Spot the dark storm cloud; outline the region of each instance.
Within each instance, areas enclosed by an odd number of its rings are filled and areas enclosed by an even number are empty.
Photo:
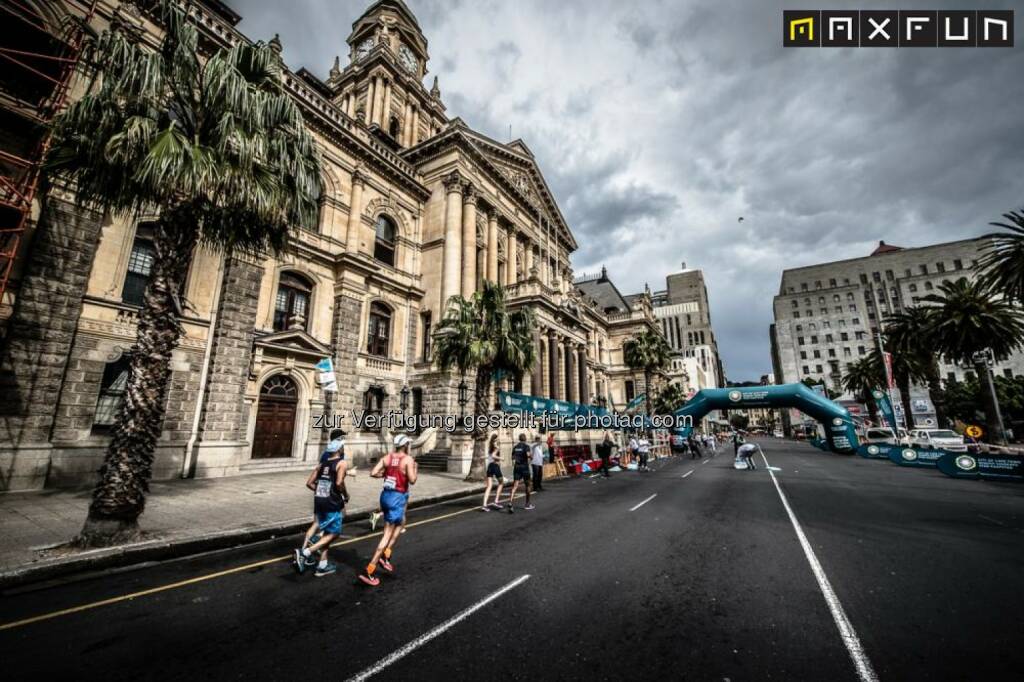
[[[430,42],[431,75],[438,73],[448,112],[498,140],[521,136],[533,150],[581,246],[573,258],[576,272],[592,272],[605,263],[622,291],[663,286],[663,276],[684,262],[705,271],[711,296],[713,320],[730,378],[751,380],[770,370],[767,330],[782,268],[868,254],[879,239],[901,245],[920,245],[977,235],[1004,211],[1024,206],[1024,111],[1024,49],[781,49],[781,3],[727,0],[713,2],[580,0],[460,3],[408,0]],[[346,55],[345,36],[368,2],[236,0],[230,4],[247,17],[241,27],[254,38],[281,33],[288,63],[325,75],[335,54]],[[963,0],[904,1],[904,8],[969,7]],[[855,6],[880,9],[884,3],[862,0]],[[1013,8],[1006,0],[986,3],[993,8]]]

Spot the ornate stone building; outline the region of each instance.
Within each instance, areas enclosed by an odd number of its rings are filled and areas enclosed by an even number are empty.
[[[444,375],[430,360],[432,335],[450,295],[471,295],[485,278],[505,285],[513,306],[528,306],[536,313],[538,362],[531,374],[504,379],[503,387],[586,404],[624,393],[621,343],[643,325],[655,326],[650,301],[629,311],[607,312],[573,286],[569,258],[577,244],[530,150],[521,140],[505,144],[488,138],[446,112],[436,76],[427,89],[428,43],[412,13],[402,0],[378,0],[354,22],[345,59],[337,58],[325,82],[305,70],[285,71],[284,85],[300,105],[323,158],[324,186],[318,230],[295,230],[286,251],[277,257],[246,258],[196,249],[187,283],[182,339],[175,353],[165,419],[154,468],[155,478],[219,476],[309,466],[322,449],[328,431],[316,428],[317,415],[344,415],[350,451],[358,463],[378,457],[391,438],[389,432],[351,429],[351,411],[386,412],[404,407],[407,414],[457,413],[457,376]],[[101,463],[126,376],[124,352],[133,342],[139,306],[154,256],[146,214],[129,219],[91,214],[53,194],[15,268],[10,304],[3,309],[4,346],[0,380],[5,395],[0,438],[0,490],[88,484]],[[208,48],[250,40],[234,27],[240,18],[219,1],[192,2],[190,12]],[[161,28],[131,3],[101,2],[92,22],[97,31],[118,20],[138,27],[143,39],[156,46]],[[444,465],[452,443],[445,433],[428,429],[416,437],[414,454]],[[339,390],[327,394],[318,386],[316,363],[332,357]],[[579,442],[589,435],[562,433],[559,438]]]

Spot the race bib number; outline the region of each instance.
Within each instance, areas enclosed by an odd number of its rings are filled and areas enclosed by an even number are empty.
[[[389,490],[393,490],[396,488],[397,484],[396,478],[393,476],[387,476],[384,480],[384,486],[383,484],[384,489]]]
[[[315,497],[322,498],[330,497],[332,485],[330,480],[318,480],[315,493]]]

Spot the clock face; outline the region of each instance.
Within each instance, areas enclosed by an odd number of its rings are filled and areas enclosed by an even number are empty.
[[[368,55],[372,48],[374,43],[372,38],[367,38],[356,47],[355,56],[356,60],[360,60]]]
[[[399,49],[399,59],[403,67],[410,73],[415,73],[418,66],[418,61],[415,55],[406,45],[402,44]]]

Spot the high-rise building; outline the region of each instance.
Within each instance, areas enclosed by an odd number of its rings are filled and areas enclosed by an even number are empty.
[[[880,242],[877,248],[868,256],[785,270],[774,303],[774,323],[770,328],[773,367],[777,384],[798,382],[808,378],[826,384],[831,390],[842,392],[840,381],[848,365],[868,354],[877,343],[877,337],[886,317],[920,303],[922,297],[935,292],[941,282],[965,277],[974,278],[978,273],[977,264],[986,240],[978,238],[912,248],[903,248]],[[934,425],[934,408],[926,389],[915,386],[910,390],[914,422]],[[1024,355],[1018,353],[994,368],[997,374],[1012,376],[1024,373]],[[941,362],[942,376],[948,380],[962,380],[968,369]],[[842,399],[853,400],[855,396],[843,395]]]

